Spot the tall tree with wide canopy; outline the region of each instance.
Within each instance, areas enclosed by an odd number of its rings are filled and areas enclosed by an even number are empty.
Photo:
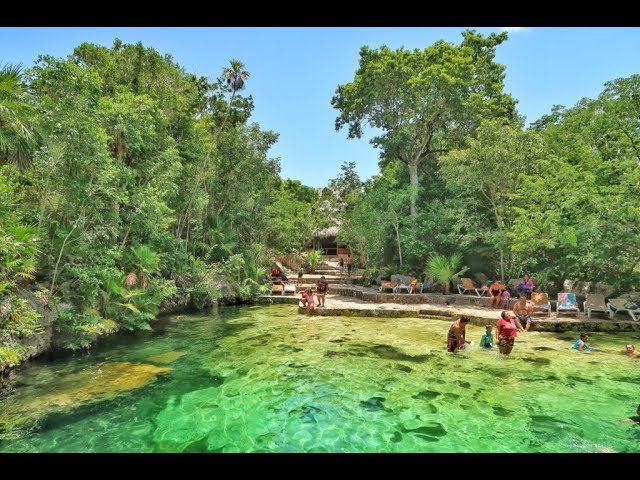
[[[336,131],[348,125],[348,138],[361,138],[367,125],[381,132],[370,141],[373,145],[381,148],[381,158],[386,161],[398,159],[408,166],[411,188],[411,215],[416,216],[416,199],[419,185],[418,166],[430,157],[445,152],[475,129],[480,117],[515,117],[515,102],[512,97],[503,93],[504,67],[494,61],[496,47],[508,38],[505,32],[484,37],[473,30],[465,30],[460,46],[440,41],[423,50],[416,49],[411,51],[400,48],[394,51],[385,45],[375,50],[365,46],[360,49],[360,63],[353,82],[338,86],[331,104],[341,112],[335,123]]]
[[[518,179],[521,174],[533,175],[537,173],[536,164],[546,154],[541,136],[532,131],[522,131],[518,126],[506,125],[499,121],[489,120],[482,122],[476,132],[476,138],[469,138],[467,148],[452,151],[440,159],[440,173],[447,182],[451,190],[459,196],[462,204],[470,208],[462,212],[466,219],[472,209],[490,221],[483,222],[490,230],[480,231],[477,225],[474,233],[483,237],[490,250],[497,251],[499,256],[500,278],[505,279],[505,250],[509,247],[507,233],[511,226],[509,215],[513,213],[513,193],[521,190]]]

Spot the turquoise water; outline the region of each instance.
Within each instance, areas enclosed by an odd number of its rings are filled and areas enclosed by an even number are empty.
[[[474,347],[457,355],[445,353],[445,338],[450,322],[417,318],[308,317],[298,314],[294,305],[226,308],[207,316],[176,316],[165,320],[159,332],[113,341],[90,354],[47,363],[36,362],[18,370],[0,398],[0,452],[597,452],[601,451],[640,452],[640,426],[620,420],[634,414],[639,401],[639,361],[622,354],[626,341],[640,341],[638,334],[592,334],[590,344],[605,351],[581,353],[570,349],[577,334],[531,332],[519,335],[510,357]],[[478,342],[484,328],[470,325],[467,337]]]

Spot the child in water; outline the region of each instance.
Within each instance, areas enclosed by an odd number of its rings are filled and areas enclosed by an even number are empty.
[[[576,349],[582,351],[595,351],[598,349],[591,347],[589,347],[586,342],[589,340],[589,335],[585,333],[581,333],[580,338],[575,341],[572,349]]]
[[[480,341],[480,344],[482,348],[491,348],[493,347],[495,343],[494,336],[492,332],[492,325],[488,324],[486,325],[485,326],[486,330],[483,334]]]

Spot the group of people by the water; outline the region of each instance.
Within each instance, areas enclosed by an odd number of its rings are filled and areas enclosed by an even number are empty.
[[[508,309],[511,298],[511,291],[503,286],[501,282],[494,277],[492,282],[488,288],[488,293],[490,300],[490,306],[497,308]],[[529,275],[525,274],[522,280],[515,288],[515,292],[520,299],[523,295],[527,299],[531,297],[531,294],[534,290],[536,286],[536,280],[529,277]]]
[[[497,342],[498,348],[500,353],[506,355],[510,354],[515,344],[515,340],[519,331],[522,331],[518,324],[516,314],[505,309],[496,323],[497,333],[497,340],[494,336],[493,331],[493,327],[490,323],[485,325],[485,331],[482,335],[480,341],[481,348],[486,349],[492,349]],[[458,319],[453,322],[450,327],[447,336],[447,351],[454,353],[463,349],[468,345],[472,345],[474,343],[466,339],[466,326],[470,323],[470,318],[465,315],[461,315]],[[580,333],[579,338],[574,341],[572,348],[579,351],[597,351],[598,349],[588,345],[589,338],[589,334],[585,333]],[[625,350],[627,355],[632,358],[636,358],[640,357],[640,353],[633,344],[627,344]]]
[[[323,274],[316,284],[316,291],[315,295],[317,299],[318,307],[323,309],[326,308],[325,301],[327,293],[329,289],[329,285],[324,275]],[[301,290],[301,299],[302,307],[306,308],[307,315],[310,315],[310,310],[315,309],[314,293],[311,287],[307,287],[306,289]]]
[[[352,263],[350,254],[347,254],[346,259],[344,257],[340,256],[340,258],[338,262],[338,265],[339,275],[342,276],[346,274],[349,277],[351,277],[352,269]]]

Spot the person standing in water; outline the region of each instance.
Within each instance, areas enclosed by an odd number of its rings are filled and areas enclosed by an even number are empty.
[[[465,340],[466,332],[466,325],[469,323],[470,319],[464,315],[451,324],[447,337],[447,352],[456,352],[464,348],[467,344],[472,342]]]
[[[509,355],[513,348],[518,331],[518,329],[514,321],[514,313],[505,310],[501,312],[501,317],[497,322],[497,341],[500,354]]]
[[[486,325],[485,326],[486,330],[483,334],[480,341],[480,347],[488,349],[493,348],[494,344],[494,336],[492,330],[492,325],[488,324]]]

